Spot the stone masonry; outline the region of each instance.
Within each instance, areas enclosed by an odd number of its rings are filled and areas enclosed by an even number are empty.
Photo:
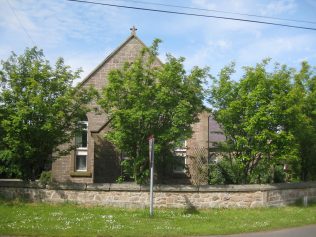
[[[274,206],[284,206],[302,200],[305,196],[308,201],[316,200],[316,182],[306,182],[308,183],[286,184],[262,185],[227,185],[211,186],[207,185],[203,186],[181,185],[172,186],[168,185],[155,186],[154,199],[154,206],[157,208],[195,208],[199,209],[214,208],[248,208]],[[63,184],[43,186],[37,183],[27,183],[17,180],[0,180],[0,196],[9,199],[14,199],[19,198],[34,201],[40,201],[57,203],[66,202],[74,202],[80,204],[98,205],[120,207],[145,208],[149,206],[149,190],[147,186],[141,186],[133,183],[113,184]]]
[[[104,135],[110,130],[110,120],[95,101],[90,104],[91,110],[87,115],[88,122],[87,135],[87,145],[86,170],[82,171],[76,170],[76,151],[73,151],[67,155],[57,158],[52,165],[52,174],[53,178],[56,182],[69,183],[114,183],[121,174],[120,162],[121,157],[112,144],[104,139]],[[169,183],[181,183],[206,184],[208,179],[207,170],[207,154],[208,142],[214,143],[224,140],[222,132],[214,119],[210,117],[208,112],[204,111],[199,116],[200,121],[192,125],[193,131],[193,135],[187,142],[188,146],[187,153],[187,163],[189,174],[182,174],[177,177],[173,173]],[[136,36],[134,28],[132,28],[132,34],[116,49],[97,66],[83,81],[79,86],[86,87],[93,87],[100,91],[108,84],[108,75],[111,70],[122,68],[124,63],[133,61],[139,56],[142,49],[147,46]],[[212,129],[220,135],[208,134],[209,128]],[[157,58],[154,64],[158,66],[162,64],[158,58]],[[200,159],[195,159],[196,156],[203,157]],[[75,144],[74,138],[71,145]],[[69,146],[68,143],[63,146]]]
[[[90,105],[92,111],[87,114],[88,122],[88,144],[87,148],[88,152],[87,159],[87,171],[75,171],[75,153],[74,151],[67,155],[59,158],[54,161],[52,165],[52,171],[53,179],[58,182],[90,183],[113,182],[121,175],[120,158],[113,145],[104,140],[104,134],[110,129],[108,117],[94,101]],[[82,81],[81,86],[84,87],[93,87],[100,91],[108,82],[107,78],[110,71],[114,69],[118,69],[123,67],[124,63],[133,61],[139,56],[142,49],[147,46],[132,32],[125,42],[115,50]],[[161,62],[157,59],[156,65]]]

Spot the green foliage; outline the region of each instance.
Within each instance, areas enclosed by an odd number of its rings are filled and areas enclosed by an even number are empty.
[[[64,64],[64,60],[60,57],[52,67],[47,60],[45,60],[43,52],[35,47],[30,49],[26,49],[23,55],[18,56],[14,53],[5,61],[1,61],[0,78],[1,87],[0,92],[0,114],[1,120],[0,127],[0,174],[8,177],[12,176],[22,178],[28,180],[33,180],[39,177],[40,173],[51,163],[53,151],[58,156],[59,152],[68,150],[70,146],[62,150],[57,147],[67,142],[73,137],[79,118],[88,111],[85,106],[90,100],[94,92],[91,90],[86,90],[72,87],[73,81],[79,77],[80,70],[72,72],[69,67]]]
[[[116,179],[116,183],[123,183],[124,181],[124,176],[120,175],[122,176],[120,176]]]
[[[130,159],[124,161],[123,167],[137,182],[142,183],[147,181],[148,173],[148,138],[151,134],[155,136],[155,153],[161,164],[168,160],[170,154],[170,150],[175,146],[175,142],[186,138],[192,133],[190,125],[197,121],[197,115],[202,110],[204,95],[203,85],[207,72],[207,68],[203,69],[196,67],[187,75],[184,69],[183,64],[184,58],[176,58],[168,54],[166,64],[162,64],[156,59],[159,40],[155,40],[153,44],[150,48],[144,48],[139,57],[132,63],[126,63],[122,69],[113,70],[109,74],[107,86],[104,89],[100,103],[103,108],[112,118],[111,123],[113,130],[107,134],[106,138],[112,142],[117,148],[125,152]]]
[[[52,182],[52,175],[51,171],[43,171],[40,176],[39,181],[40,183],[44,185],[49,184]]]
[[[238,184],[242,183],[243,171],[243,166],[239,164],[237,159],[231,159],[228,157],[224,157],[216,163],[210,164],[209,169],[209,184]],[[260,162],[253,170],[250,176],[249,183],[253,184],[272,183],[281,183],[287,181],[288,177],[286,173],[283,168],[283,165],[277,165],[273,166],[268,163],[270,162]]]
[[[291,92],[292,96],[296,98],[295,104],[295,108],[300,114],[300,119],[299,123],[293,126],[293,129],[299,145],[300,149],[299,149],[301,160],[300,159],[301,175],[301,179],[306,181],[307,180],[316,180],[316,72],[315,68],[311,68],[307,62],[303,62],[301,66],[301,70],[295,75],[293,88]]]
[[[216,163],[211,163],[209,166],[209,183],[212,184],[239,184],[239,179],[238,181],[240,170],[238,164],[236,164],[235,160],[229,160],[228,158],[224,157],[221,159]]]
[[[306,163],[315,165],[315,143],[315,107],[315,71],[311,70],[307,63],[302,63],[302,69],[298,72],[283,65],[276,64],[272,73],[267,71],[269,60],[265,60],[254,67],[244,67],[245,73],[239,82],[232,80],[231,76],[234,72],[234,64],[230,65],[224,68],[219,75],[219,79],[214,81],[210,102],[214,108],[215,118],[222,126],[227,137],[227,141],[223,149],[234,160],[234,164],[240,169],[237,180],[242,183],[272,182],[277,181],[274,174],[266,176],[263,172],[268,172],[287,163],[291,168],[291,180],[297,180],[306,171],[308,178],[315,178],[316,171],[311,169]],[[279,172],[278,176],[282,181],[284,174]]]

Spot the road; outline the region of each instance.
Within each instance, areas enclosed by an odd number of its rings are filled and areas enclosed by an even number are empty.
[[[309,225],[307,226],[300,227],[294,228],[284,229],[280,230],[263,232],[249,233],[230,235],[226,235],[208,236],[211,237],[316,237],[316,225]]]
[[[309,225],[307,226],[292,228],[285,229],[273,231],[259,232],[253,233],[249,233],[230,235],[222,235],[202,236],[205,237],[316,237],[316,225]],[[17,236],[10,236],[4,235],[6,236],[0,236],[1,237],[19,237]],[[23,236],[18,236],[21,237]]]

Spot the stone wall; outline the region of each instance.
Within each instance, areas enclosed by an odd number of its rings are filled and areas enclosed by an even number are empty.
[[[104,134],[109,127],[109,120],[108,116],[94,100],[89,104],[91,111],[87,113],[88,123],[88,146],[87,167],[87,171],[76,171],[75,166],[75,153],[74,151],[67,155],[55,160],[52,165],[52,177],[58,182],[92,183],[107,182],[114,182],[121,174],[121,168],[119,165],[119,157],[114,148],[109,142],[101,141],[100,138],[104,139]],[[96,90],[101,91],[108,83],[108,76],[111,70],[122,68],[126,62],[133,62],[136,58],[140,56],[142,49],[147,46],[134,34],[132,34],[116,49],[101,62],[81,83],[80,86],[84,88],[94,87]],[[157,57],[153,65],[157,66],[162,65],[160,61]],[[66,148],[69,144],[65,144]],[[74,145],[74,140],[71,144]]]
[[[309,200],[316,200],[316,182],[310,182],[306,183],[265,185],[233,185],[205,186],[177,185],[173,186],[167,185],[155,186],[154,201],[154,206],[158,208],[195,208],[199,209],[210,208],[247,208],[273,206],[282,206],[293,203],[306,197]],[[20,198],[32,201],[40,201],[58,203],[67,201],[82,204],[122,207],[144,208],[148,206],[149,202],[149,190],[147,186],[141,186],[133,183],[113,184],[60,184],[43,186],[37,183],[27,183],[17,180],[0,180],[0,196],[9,199],[13,199]]]

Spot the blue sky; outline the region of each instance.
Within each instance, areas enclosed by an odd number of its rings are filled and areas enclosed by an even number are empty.
[[[86,75],[130,35],[130,28],[133,24],[138,28],[137,35],[143,40],[145,44],[150,45],[154,38],[160,38],[163,42],[160,47],[160,58],[164,61],[166,52],[178,56],[186,57],[185,66],[188,71],[194,66],[210,66],[212,75],[216,75],[221,68],[232,61],[236,62],[239,76],[241,72],[241,67],[252,65],[259,62],[264,58],[270,57],[275,61],[298,68],[301,61],[306,59],[312,65],[316,66],[316,31],[312,31],[282,27],[216,19],[148,12],[70,2],[63,0],[1,0],[0,5],[0,59],[6,59],[12,50],[20,55],[26,47],[32,47],[34,44],[43,49],[47,59],[53,62],[60,56],[64,58],[67,64],[74,68],[80,67],[84,70],[82,77]],[[312,21],[316,22],[316,0],[266,0],[262,1],[246,0],[175,0],[171,1],[153,0],[142,0],[142,1],[234,12],[274,17]],[[140,4],[133,2],[114,0],[94,0],[99,2],[119,4],[133,6],[214,15],[269,21],[286,24],[298,25],[316,28],[316,23],[301,23],[254,18],[229,14],[179,9]],[[28,33],[24,31],[23,26]]]

